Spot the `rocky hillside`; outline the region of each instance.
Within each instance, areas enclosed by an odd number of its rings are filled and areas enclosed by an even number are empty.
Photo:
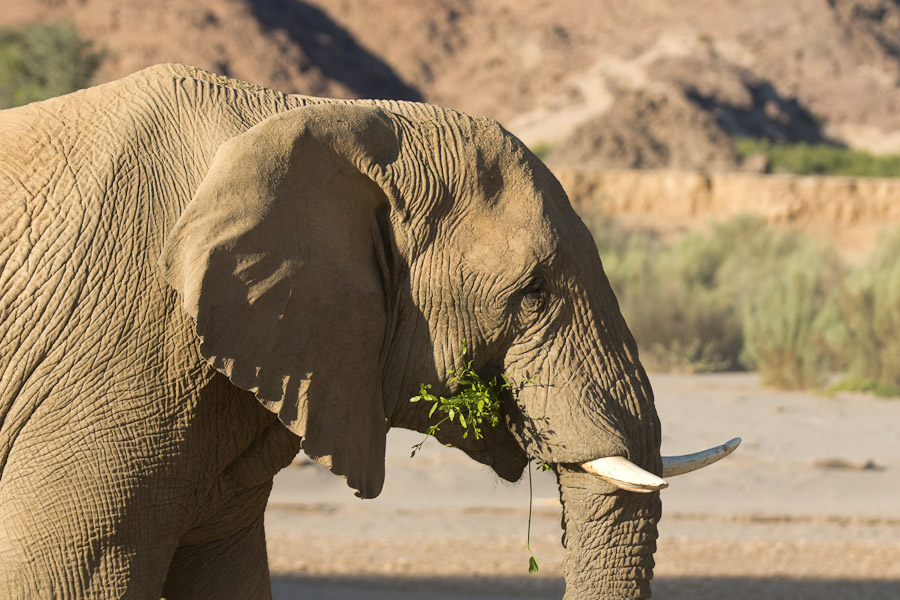
[[[694,0],[690,2],[597,0],[493,0],[487,3],[470,0],[218,0],[5,0],[0,25],[11,26],[34,20],[70,19],[98,47],[108,49],[108,58],[99,76],[107,80],[156,62],[181,61],[282,90],[332,96],[422,99],[497,118],[532,147],[541,147],[552,163],[596,167],[671,167],[722,171],[741,166],[731,144],[734,136],[846,144],[879,152],[900,150],[900,0]]]
[[[532,146],[544,145],[551,161],[584,166],[730,168],[738,163],[729,138],[744,135],[787,141],[834,141],[879,151],[900,150],[900,53],[900,3],[889,0],[696,0],[690,2],[594,0],[495,0],[489,3],[464,0],[408,0],[394,5],[403,18],[371,19],[372,0],[316,1],[331,11],[367,47],[378,48],[385,60],[430,100],[497,117]]]
[[[0,18],[0,26],[13,27],[35,21],[71,20],[82,35],[107,54],[97,80],[110,80],[160,62],[181,62],[283,91],[335,97],[376,97],[421,100],[421,93],[404,82],[378,54],[361,45],[352,34],[320,8],[310,3],[277,0],[120,0],[4,0]]]

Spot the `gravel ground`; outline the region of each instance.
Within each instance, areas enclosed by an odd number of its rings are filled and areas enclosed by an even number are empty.
[[[652,377],[664,430],[663,453],[691,452],[740,434],[745,442],[731,458],[704,471],[678,478],[663,493],[664,511],[653,587],[655,599],[900,599],[900,402],[857,395],[823,396],[762,390],[753,374],[693,376],[657,375]],[[386,485],[382,496],[372,501],[358,501],[340,479],[301,459],[277,477],[266,519],[275,600],[299,598],[343,599],[561,599],[564,552],[560,545],[560,511],[554,479],[543,472],[534,475],[535,504],[531,546],[541,565],[540,573],[528,576],[525,539],[529,486],[505,484],[458,452],[430,443],[412,460],[407,449],[421,438],[412,432],[396,431],[389,436]]]

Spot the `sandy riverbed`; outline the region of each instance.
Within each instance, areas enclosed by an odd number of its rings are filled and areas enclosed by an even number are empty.
[[[752,373],[696,376],[656,375],[651,377],[663,426],[663,453],[685,453],[739,436],[745,440],[733,457],[702,472],[675,479],[665,492],[653,598],[670,599],[900,599],[900,401],[845,394],[832,398],[805,393],[785,393],[760,388]],[[503,599],[560,599],[563,592],[560,511],[553,475],[535,473],[535,507],[531,547],[540,560],[540,574],[528,576],[526,542],[528,484],[507,485],[460,453],[431,442],[412,460],[408,450],[421,436],[398,429],[389,435],[385,492],[376,500],[360,501],[340,479],[301,459],[277,476],[266,520],[275,600],[299,598],[396,600]]]

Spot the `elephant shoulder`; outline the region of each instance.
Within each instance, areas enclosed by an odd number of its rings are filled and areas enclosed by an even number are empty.
[[[252,113],[257,113],[255,117],[264,117],[274,113],[288,110],[319,99],[289,94],[215,73],[197,67],[176,63],[164,63],[145,68],[119,81],[126,85],[135,82],[144,82],[151,86],[171,91],[177,96],[187,94],[187,101],[197,107],[200,103],[212,101],[222,107],[239,107]]]
[[[176,81],[189,81],[194,82],[198,85],[210,85],[241,90],[258,93],[286,96],[285,94],[254,84],[216,74],[200,68],[177,63],[162,63],[144,69],[135,73],[129,77],[137,79],[143,79],[156,82]]]

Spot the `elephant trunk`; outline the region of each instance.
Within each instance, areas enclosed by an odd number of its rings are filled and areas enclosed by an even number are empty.
[[[598,599],[636,599],[649,598],[657,535],[657,526],[661,513],[661,504],[658,492],[644,494],[625,491],[615,491],[605,482],[574,467],[570,469],[561,465],[557,469],[563,512],[564,545],[567,550],[565,571],[566,587],[565,600]]]

